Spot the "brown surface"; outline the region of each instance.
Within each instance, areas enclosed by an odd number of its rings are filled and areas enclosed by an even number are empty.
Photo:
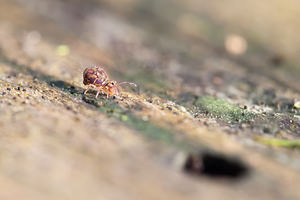
[[[286,98],[293,101],[299,99],[299,68],[273,68],[266,58],[273,54],[270,40],[261,36],[262,27],[250,24],[248,29],[259,30],[253,34],[253,40],[261,46],[253,50],[239,57],[230,56],[223,48],[224,31],[219,24],[230,30],[230,26],[239,27],[246,32],[248,27],[240,26],[242,19],[230,21],[231,17],[224,17],[229,12],[226,6],[221,11],[212,3],[205,3],[205,8],[192,1],[183,4],[176,1],[101,1],[42,1],[32,0],[27,2],[3,0],[0,4],[0,185],[0,199],[175,199],[299,199],[300,161],[299,150],[265,146],[257,142],[254,136],[262,136],[293,139],[299,138],[298,113],[280,112],[271,106],[262,106],[255,103],[253,95],[261,94],[265,89],[274,88],[278,98]],[[184,162],[190,153],[213,151],[239,158],[250,170],[248,174],[238,179],[189,175],[183,171]],[[118,99],[94,98],[95,92],[83,97],[82,73],[85,66],[103,65],[113,79],[137,82],[140,91],[126,87]],[[262,117],[252,123],[230,123],[206,115],[194,108],[193,97],[210,96],[225,99],[237,105],[248,105],[250,111]],[[295,63],[293,52],[299,47],[295,46],[282,50],[287,63]],[[261,133],[265,125],[282,128],[273,135]],[[70,52],[58,52],[62,44],[66,44]],[[274,114],[275,118],[267,118],[264,112]],[[203,20],[198,28],[192,22]],[[289,125],[283,120],[294,120]],[[275,29],[275,33],[282,34],[280,29]],[[238,2],[232,1],[238,7],[242,7]],[[179,21],[186,20],[183,27]],[[162,12],[168,7],[168,12]]]

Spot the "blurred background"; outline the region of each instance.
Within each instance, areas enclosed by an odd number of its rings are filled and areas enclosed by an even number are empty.
[[[167,57],[173,56],[184,62],[198,62],[191,65],[197,65],[209,56],[228,59],[249,70],[257,71],[299,91],[296,81],[300,74],[298,57],[300,44],[298,34],[299,21],[298,2],[293,0],[283,1],[279,0],[271,1],[248,1],[244,2],[232,0],[224,2],[214,1],[196,1],[190,0],[186,1],[166,0],[162,1],[156,0],[130,0],[100,1],[94,0],[82,1],[76,0],[56,1],[32,0],[27,1],[15,0],[25,9],[50,19],[61,28],[69,31],[75,36],[92,43],[106,51],[110,48],[120,49],[121,43],[130,51],[136,45],[145,45],[149,47],[159,48],[159,52]],[[148,52],[144,51],[138,58],[147,62],[153,62],[154,52]],[[7,9],[3,5],[1,9]],[[1,15],[7,15],[3,11]]]

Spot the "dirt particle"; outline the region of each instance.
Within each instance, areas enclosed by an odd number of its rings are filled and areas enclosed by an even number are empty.
[[[284,57],[281,55],[274,55],[274,56],[270,58],[270,63],[277,67],[281,65],[284,61]]]
[[[216,76],[213,78],[213,83],[216,85],[220,85],[224,82],[223,81],[220,77]]]
[[[20,91],[22,89],[19,87],[17,87],[17,90]]]
[[[299,109],[300,109],[300,101],[296,101],[294,104],[294,108]]]
[[[285,98],[281,98],[277,101],[279,102],[276,102],[276,108],[281,111],[287,111],[292,109],[294,105],[294,101],[291,99]]]
[[[271,131],[269,127],[263,127],[263,132],[266,133],[270,133]]]
[[[21,90],[25,92],[27,90],[25,89]]]
[[[7,88],[8,91],[11,91],[11,88]]]
[[[6,92],[2,92],[3,97],[5,94],[6,96]]]
[[[149,120],[148,116],[143,116],[142,119],[144,121],[148,121]],[[123,119],[123,121],[124,121],[124,120]]]

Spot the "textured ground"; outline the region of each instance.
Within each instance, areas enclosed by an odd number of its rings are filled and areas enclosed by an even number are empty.
[[[272,5],[259,1],[250,1],[243,3],[233,0],[227,3],[199,1],[156,0],[152,1],[122,0],[115,1],[43,0],[18,1],[2,0],[0,4],[0,156],[0,199],[189,199],[299,199],[300,167],[300,101],[300,75],[297,58],[299,50],[297,30],[300,20],[295,9],[299,3],[292,1],[276,2]],[[95,90],[83,95],[82,73],[85,66],[102,65],[113,80],[135,82],[139,88],[124,87],[121,95],[116,98],[107,99],[105,95],[95,98]],[[237,35],[247,42],[247,51],[238,56],[228,47],[224,48],[224,41],[231,35]]]

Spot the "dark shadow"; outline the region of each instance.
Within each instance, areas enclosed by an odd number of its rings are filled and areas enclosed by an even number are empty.
[[[183,168],[185,172],[193,175],[200,176],[206,176],[216,178],[226,178],[235,179],[243,177],[249,173],[249,169],[242,161],[235,158],[216,153],[208,152],[207,152],[200,154],[196,155],[194,154],[190,154],[187,159]]]

